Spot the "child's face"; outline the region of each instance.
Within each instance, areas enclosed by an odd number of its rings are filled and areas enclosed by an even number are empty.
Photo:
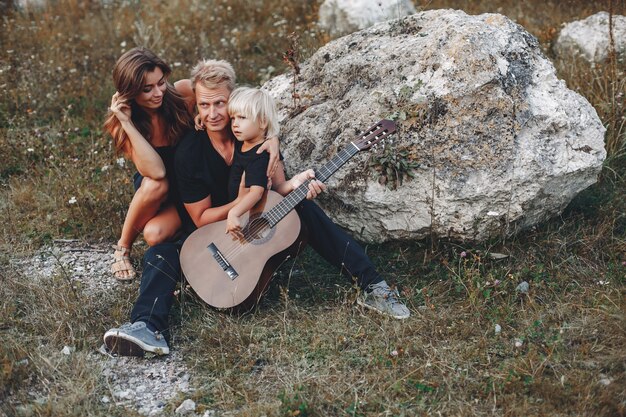
[[[265,138],[265,131],[267,126],[259,123],[252,119],[240,114],[231,114],[231,126],[234,136],[240,141],[263,141]]]

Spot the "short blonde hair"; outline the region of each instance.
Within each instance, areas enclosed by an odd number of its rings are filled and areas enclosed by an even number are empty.
[[[191,80],[194,91],[197,84],[199,84],[206,88],[211,89],[218,88],[222,86],[226,87],[229,91],[233,91],[235,88],[236,77],[235,72],[231,64],[223,60],[202,60],[192,69],[191,76]]]
[[[266,133],[266,138],[278,136],[279,131],[278,116],[275,103],[272,97],[266,92],[257,88],[243,87],[239,87],[231,93],[228,103],[228,112],[231,117],[235,114],[239,114],[251,119],[260,124],[267,124]]]

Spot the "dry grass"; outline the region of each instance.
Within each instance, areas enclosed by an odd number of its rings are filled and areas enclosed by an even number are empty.
[[[355,292],[336,271],[319,265],[319,258],[307,252],[290,268],[284,268],[258,311],[241,317],[210,311],[188,294],[174,308],[173,348],[181,350],[193,371],[199,409],[214,409],[244,416],[267,416],[560,415],[626,415],[625,323],[626,219],[624,68],[617,62],[592,68],[580,61],[554,61],[561,77],[594,105],[607,128],[607,146],[611,153],[599,184],[581,194],[559,218],[510,240],[469,247],[447,242],[401,243],[367,248],[384,275],[399,284],[415,315],[404,323],[386,319],[354,306]],[[174,65],[174,79],[182,78],[199,57],[221,57],[233,62],[242,82],[255,83],[288,69],[281,56],[290,46],[289,33],[298,32],[303,59],[329,39],[313,25],[320,2],[256,1],[115,2],[106,8],[98,3],[61,0],[44,10],[8,14],[3,18],[0,57],[0,155],[0,220],[3,224],[0,248],[0,414],[32,416],[133,415],[129,411],[99,403],[106,390],[91,353],[107,328],[126,319],[137,287],[101,299],[74,288],[63,274],[38,282],[19,274],[9,260],[57,237],[113,241],[117,236],[130,196],[132,167],[120,165],[100,127],[112,91],[110,71],[118,55],[138,42],[152,47]],[[548,56],[561,23],[585,17],[606,8],[603,2],[420,0],[415,5],[427,9],[445,7],[465,9],[468,13],[501,12],[518,21],[539,38]],[[523,296],[514,290],[521,280],[530,283],[530,292]],[[70,358],[60,353],[65,344],[78,348]],[[492,260],[488,252],[506,253],[507,259]],[[625,14],[623,2],[613,1],[618,13]]]

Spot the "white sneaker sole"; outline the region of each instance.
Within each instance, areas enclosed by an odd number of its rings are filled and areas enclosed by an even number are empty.
[[[143,356],[143,352],[150,352],[159,355],[165,355],[169,354],[169,348],[167,347],[162,348],[149,345],[139,339],[125,333],[120,333],[119,330],[108,330],[104,336],[104,341],[109,351],[125,356]]]
[[[410,313],[408,313],[404,315],[395,315],[385,310],[375,307],[364,302],[362,299],[358,298],[357,300],[357,304],[361,306],[375,311],[379,313],[396,319],[400,319],[402,320],[410,317]]]

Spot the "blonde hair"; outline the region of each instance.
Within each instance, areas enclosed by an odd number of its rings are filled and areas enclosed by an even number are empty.
[[[228,101],[228,112],[231,117],[235,114],[239,114],[251,119],[259,124],[267,124],[265,134],[266,138],[278,136],[279,131],[278,118],[275,102],[271,96],[266,92],[257,88],[243,87],[239,87],[232,92]]]
[[[160,68],[166,78],[170,75],[171,69],[168,64],[151,51],[141,46],[130,50],[122,55],[116,63],[113,72],[113,83],[120,96],[127,99],[131,108],[131,118],[135,126],[150,143],[152,139],[152,125],[150,117],[146,111],[136,103],[135,98],[141,93],[144,86],[146,74]],[[163,132],[167,144],[172,145],[176,144],[186,131],[193,126],[193,121],[182,98],[172,85],[167,82],[162,104],[158,110],[159,115],[166,121],[168,128]],[[105,130],[112,136],[116,153],[123,151],[129,138],[117,117],[109,110],[104,125]]]
[[[236,76],[232,65],[226,61],[222,60],[202,60],[191,70],[191,80],[194,91],[197,84],[199,84],[206,88],[211,89],[218,88],[222,86],[226,87],[229,91],[233,91],[235,88]]]

